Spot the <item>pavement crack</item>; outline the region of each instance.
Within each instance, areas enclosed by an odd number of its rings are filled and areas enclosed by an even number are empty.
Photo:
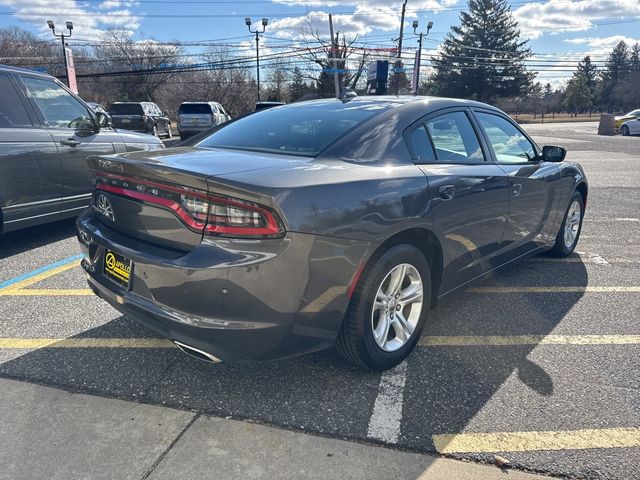
[[[197,421],[201,414],[196,412],[192,418],[178,434],[174,439],[168,446],[160,455],[153,464],[142,477],[141,480],[147,480],[161,462],[172,449],[180,440],[182,437],[195,422]]]

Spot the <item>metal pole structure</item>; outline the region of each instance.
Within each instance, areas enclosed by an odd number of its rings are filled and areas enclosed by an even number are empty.
[[[68,65],[66,53],[66,49],[65,38],[71,37],[73,28],[73,23],[68,21],[66,23],[66,27],[69,31],[69,35],[61,34],[55,34],[55,26],[52,20],[47,21],[48,26],[52,31],[54,37],[61,39],[62,45],[62,49],[65,71],[65,76],[67,79],[67,86],[71,87],[70,86],[70,82],[68,69]]]
[[[334,82],[336,99],[340,97],[340,83],[337,65],[337,58],[336,60],[337,52],[337,40],[334,39],[334,32],[332,19],[332,15],[329,13],[329,21],[331,40],[331,56],[333,65],[334,75]]]
[[[260,75],[259,54],[259,35],[257,31],[256,31],[255,35],[256,49],[256,60],[257,82],[257,102],[261,102],[260,95]]]
[[[401,18],[400,33],[398,44],[398,55],[397,53],[398,62],[394,62],[395,87],[395,94],[398,95],[399,91],[399,73],[402,73],[396,71],[395,63],[401,64],[402,60],[401,59],[402,49],[403,33],[405,14],[407,2],[409,0],[405,0],[402,6]]]
[[[257,29],[253,30],[251,28],[252,21],[250,17],[245,17],[245,23],[248,28],[250,33],[255,34],[256,48],[256,68],[257,90],[257,102],[260,102],[260,76],[259,53],[259,34],[264,33],[268,24],[268,19],[263,17],[261,22],[262,26],[262,30],[261,31]]]
[[[418,96],[419,84],[420,73],[421,63],[421,54],[422,46],[423,34],[424,33],[420,32],[419,37],[417,59],[416,66],[413,67],[418,69],[417,70],[417,74],[415,75],[416,81],[414,87],[414,93],[413,91],[414,96]]]
[[[416,64],[413,69],[417,69],[414,75],[415,80],[415,84],[413,87],[414,93],[413,91],[414,96],[418,94],[421,62],[421,53],[422,49],[423,33],[421,32],[418,34],[416,31],[419,24],[416,19],[413,23],[413,31],[415,36],[416,34],[419,38],[418,51],[417,53]],[[433,22],[429,21],[427,25],[427,32],[423,35],[427,36],[433,26]]]

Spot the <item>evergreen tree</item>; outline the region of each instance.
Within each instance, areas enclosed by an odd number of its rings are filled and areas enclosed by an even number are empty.
[[[630,69],[632,73],[640,73],[640,43],[635,43],[631,50],[630,57]]]
[[[308,84],[305,81],[304,77],[300,68],[296,66],[293,70],[291,78],[290,91],[290,100],[294,102],[298,100],[308,93],[310,89]]]
[[[582,77],[589,92],[590,100],[589,114],[591,115],[593,107],[596,103],[597,99],[597,66],[592,63],[590,58],[587,54],[582,61],[578,63],[577,71]]]
[[[569,82],[566,89],[564,103],[565,107],[575,116],[579,113],[588,110],[591,106],[591,95],[584,74],[577,71]]]
[[[613,50],[606,61],[605,68],[602,75],[602,96],[601,100],[604,107],[610,112],[622,105],[618,93],[622,84],[629,74],[631,61],[629,51],[625,42],[621,40]]]
[[[433,80],[440,95],[447,96],[471,98],[483,101],[491,101],[497,98],[522,95],[529,89],[535,75],[526,71],[524,61],[532,55],[526,40],[520,41],[520,31],[506,0],[468,0],[468,12],[460,12],[460,26],[453,26],[442,45],[442,55],[432,62],[436,72]]]

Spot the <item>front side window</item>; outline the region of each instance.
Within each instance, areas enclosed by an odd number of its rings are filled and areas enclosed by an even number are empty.
[[[20,99],[18,93],[12,85],[8,76],[0,73],[0,92],[3,92],[0,96],[0,128],[24,127],[33,126],[25,109]]]
[[[453,112],[438,116],[427,121],[426,126],[435,148],[437,160],[443,163],[464,163],[473,164],[485,161],[484,157],[476,134],[468,118],[464,112]]]
[[[533,160],[537,157],[536,152],[532,144],[520,131],[516,126],[501,116],[486,113],[476,112],[476,116],[480,124],[484,130],[495,153],[496,159],[499,163],[503,163],[510,164],[527,162]]]
[[[26,86],[45,118],[49,126],[53,127],[77,129],[89,129],[93,128],[93,121],[86,107],[57,83],[51,80],[26,77],[21,78]]]

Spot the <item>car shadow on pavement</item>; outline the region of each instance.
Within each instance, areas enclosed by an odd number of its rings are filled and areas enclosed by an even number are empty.
[[[213,415],[251,420],[312,433],[367,440],[368,428],[381,379],[381,373],[365,371],[347,364],[332,350],[297,358],[264,363],[209,364],[191,358],[171,348],[46,348],[24,353],[0,364],[0,376],[55,386],[74,391],[191,410]],[[399,397],[404,399],[400,434],[397,445],[420,451],[434,451],[433,435],[462,432],[507,381],[512,383],[516,377],[524,386],[521,398],[509,408],[522,408],[530,394],[549,399],[554,395],[553,379],[542,367],[527,357],[536,344],[464,346],[466,345],[418,346],[407,361],[406,387]],[[465,290],[445,298],[431,316],[425,335],[451,338],[485,336],[544,336],[550,334],[585,293],[579,290],[571,293],[475,293]],[[506,286],[587,287],[588,274],[583,262],[558,263],[542,261],[522,264],[502,270],[476,286],[502,287]],[[83,333],[78,338],[128,338],[155,337],[152,333],[123,316]]]
[[[67,239],[75,236],[76,232],[75,223],[75,218],[23,229],[5,234],[0,234],[0,259],[6,258],[26,252],[30,250],[52,244],[61,240]]]

